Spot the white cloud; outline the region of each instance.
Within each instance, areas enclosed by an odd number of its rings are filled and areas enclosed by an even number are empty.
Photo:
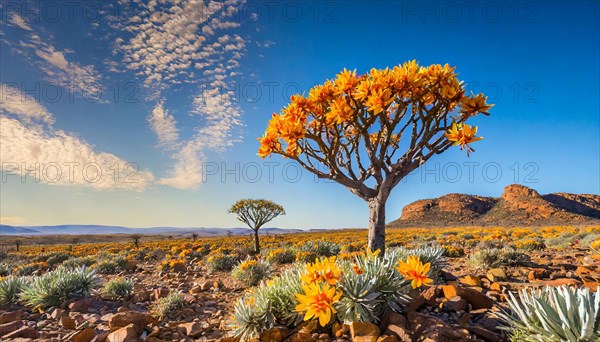
[[[176,118],[166,110],[163,101],[158,102],[148,117],[150,126],[157,136],[159,145],[173,152],[171,157],[176,163],[168,172],[168,176],[158,180],[160,184],[182,189],[195,189],[202,183],[202,165],[209,151],[223,152],[240,139],[234,136],[235,127],[240,126],[242,113],[233,93],[227,89],[230,78],[238,74],[239,62],[246,47],[246,42],[241,36],[231,31],[241,25],[234,20],[241,2],[234,0],[219,1],[174,0],[127,3],[137,13],[124,25],[115,22],[115,26],[126,34],[115,39],[115,53],[122,55],[124,65],[143,79],[146,87],[155,91],[153,98],[163,98],[166,90],[173,85],[183,83],[202,83],[204,88],[194,97],[192,115],[198,122],[198,127],[192,136],[186,139],[180,138]]]
[[[54,120],[52,116],[45,107],[40,104],[33,98],[23,93],[18,89],[5,84],[0,84],[0,113],[7,114],[12,114],[20,116],[26,121],[37,120],[50,124],[52,124]]]
[[[160,146],[171,148],[179,141],[179,134],[176,125],[176,120],[164,107],[164,102],[160,101],[153,109],[148,117],[148,121],[152,129],[157,136]]]
[[[125,39],[120,37],[115,40],[116,52],[122,53],[125,66],[143,77],[145,86],[161,91],[170,85],[180,83],[182,79],[189,80],[196,75],[189,69],[210,69],[220,60],[238,58],[242,55],[228,56],[245,48],[245,42],[239,35],[233,35],[234,43],[226,44],[231,38],[230,34],[223,32],[240,26],[234,19],[239,3],[235,0],[228,0],[224,2],[187,0],[172,0],[144,4],[140,2],[131,5],[135,10],[136,16],[131,18],[127,24],[116,23],[114,26],[131,35]],[[195,78],[196,82],[203,81]]]
[[[30,181],[56,185],[65,185],[89,187],[97,189],[114,189],[143,190],[151,184],[154,178],[149,171],[136,171],[136,166],[112,154],[104,152],[98,152],[88,143],[74,135],[60,130],[53,129],[50,124],[53,120],[52,115],[43,109],[44,116],[35,114],[42,106],[22,94],[14,94],[15,89],[13,88],[9,107],[4,107],[0,119],[0,161],[3,173],[23,176]],[[46,128],[31,119],[38,119],[48,124]],[[15,97],[22,100],[20,104],[16,102]],[[9,113],[15,115],[10,118]],[[27,114],[28,109],[33,111]]]
[[[9,20],[10,23],[19,27],[24,30],[31,31],[32,29],[24,18],[15,13],[11,13]]]
[[[159,180],[159,183],[181,189],[194,189],[201,185],[202,179],[203,164],[206,159],[206,151],[212,151],[223,152],[240,140],[239,136],[234,135],[235,128],[241,125],[240,118],[242,114],[241,109],[236,102],[232,92],[223,92],[216,88],[212,88],[204,91],[194,98],[194,108],[191,114],[195,115],[205,124],[197,130],[193,137],[183,143],[183,147],[172,157],[176,162],[175,166],[169,171],[170,175]]]
[[[31,30],[27,32],[27,41],[20,41],[17,43],[5,41],[17,54],[22,56],[32,64],[38,67],[43,72],[46,81],[58,87],[62,87],[64,92],[76,92],[88,99],[100,100],[103,89],[101,82],[102,78],[100,74],[93,65],[83,65],[77,62],[70,60],[69,54],[73,54],[73,50],[67,49],[60,50],[51,44],[51,38],[43,38]]]

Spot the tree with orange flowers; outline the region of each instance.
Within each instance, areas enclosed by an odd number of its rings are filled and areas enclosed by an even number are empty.
[[[369,231],[369,249],[385,251],[385,205],[392,189],[406,176],[436,154],[440,154],[453,145],[459,145],[469,153],[473,151],[469,144],[482,139],[476,136],[477,128],[465,123],[468,119],[481,113],[487,115],[491,105],[486,103],[487,98],[483,94],[467,95],[462,82],[458,80],[453,66],[435,64],[428,67],[419,66],[416,61],[411,61],[390,69],[372,69],[367,73],[359,76],[355,71],[344,70],[333,79],[312,88],[307,96],[293,95],[289,104],[280,114],[273,114],[265,133],[260,139],[258,155],[263,158],[272,154],[278,154],[294,160],[317,177],[336,181],[367,202],[370,210]]]

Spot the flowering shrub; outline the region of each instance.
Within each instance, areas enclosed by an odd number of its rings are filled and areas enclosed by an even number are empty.
[[[101,293],[107,297],[111,299],[124,299],[130,296],[133,289],[134,284],[131,280],[123,279],[113,279],[104,284],[103,288],[101,289]]]
[[[522,249],[528,251],[542,250],[546,248],[544,242],[538,239],[534,239],[530,238],[530,239],[521,240],[516,242],[515,245],[518,249]]]
[[[297,263],[277,277],[252,289],[235,304],[234,311],[233,331],[236,337],[247,340],[257,337],[260,333],[277,325],[284,325],[291,328],[299,320],[316,320],[320,326],[327,326],[334,322],[360,321],[378,323],[388,310],[400,311],[407,298],[407,294],[410,289],[430,284],[432,280],[427,276],[433,264],[438,264],[442,254],[435,249],[422,249],[418,250],[389,250],[384,257],[379,257],[378,252],[362,254],[351,260],[344,260],[334,257],[322,258],[314,262],[304,265]],[[405,260],[398,258],[408,255]]]
[[[465,255],[465,252],[463,248],[454,246],[444,246],[444,256],[455,258],[456,257],[461,257]]]
[[[289,249],[277,248],[269,253],[267,260],[271,263],[276,264],[286,264],[294,262],[296,258],[296,256],[293,250]]]
[[[264,261],[258,261],[253,259],[249,259],[242,262],[237,265],[232,271],[232,276],[247,286],[255,286],[264,278],[269,274],[271,269],[270,264]]]
[[[182,259],[173,259],[169,260],[162,261],[159,267],[160,270],[166,272],[172,272],[176,273],[185,272],[186,270],[186,261]]]
[[[239,256],[226,254],[217,253],[209,256],[206,261],[206,266],[209,272],[222,271],[231,271],[240,260]]]
[[[301,263],[314,262],[317,258],[318,257],[316,253],[307,251],[298,251],[296,255],[296,261]]]
[[[17,267],[13,270],[13,274],[17,276],[28,276],[32,275],[37,271],[41,271],[46,270],[48,266],[46,262],[34,262],[27,264],[21,265]]]
[[[178,312],[186,306],[186,303],[184,299],[179,293],[175,292],[171,292],[167,297],[161,298],[157,300],[152,304],[151,311],[154,315],[160,319],[163,319],[171,317],[176,316]]]

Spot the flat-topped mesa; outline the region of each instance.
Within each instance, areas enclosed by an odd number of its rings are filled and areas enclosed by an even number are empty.
[[[535,190],[521,184],[512,184],[505,187],[501,196],[496,198],[454,193],[431,199],[425,199],[416,201],[407,205],[403,208],[401,218],[391,222],[388,226],[393,227],[409,227],[471,226],[475,225],[490,226],[541,225],[586,224],[600,224],[600,196],[589,194],[554,193],[542,195]]]

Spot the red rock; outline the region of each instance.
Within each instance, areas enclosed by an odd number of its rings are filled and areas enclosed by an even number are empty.
[[[55,308],[50,315],[51,318],[59,320],[57,319],[59,319],[65,314],[65,310],[59,308]]]
[[[442,309],[448,311],[461,311],[466,310],[468,305],[467,303],[468,302],[461,298],[462,297],[457,296],[447,301],[442,303]]]
[[[127,312],[118,313],[111,316],[108,321],[110,330],[113,331],[127,326],[132,324],[137,334],[141,334],[146,327],[148,325],[155,322],[155,319],[149,314],[131,311],[125,311]]]
[[[425,304],[426,302],[425,298],[421,295],[419,294],[414,297],[411,298],[405,308],[406,312],[415,311]]]
[[[200,336],[203,331],[202,325],[198,322],[188,322],[190,323],[185,323],[181,324],[177,327],[179,331],[181,327],[182,332],[186,335],[193,338]]]
[[[12,312],[7,312],[0,314],[0,324],[2,324],[19,320],[21,320],[22,316],[22,311],[14,311]]]
[[[443,285],[442,288],[443,293],[445,298],[447,299],[451,299],[459,295],[458,292],[460,288],[456,285],[454,284],[451,284],[447,285]]]
[[[492,283],[490,286],[490,290],[495,291],[499,291],[497,292],[501,291],[501,285],[498,283]]]
[[[80,331],[73,336],[73,342],[91,342],[95,337],[96,339],[96,334],[94,330],[90,328],[86,328],[86,329]]]
[[[485,341],[494,342],[498,342],[500,341],[498,335],[482,327],[478,326],[468,326],[468,330],[479,337],[483,338]]]
[[[19,329],[23,327],[23,322],[19,320],[8,323],[5,323],[0,325],[0,337],[2,337]]]
[[[534,269],[529,272],[528,275],[528,280],[531,281],[540,280],[548,277],[550,275],[549,274],[548,270],[544,269],[541,269],[537,268],[539,269]]]
[[[76,323],[74,319],[68,316],[64,315],[65,316],[62,316],[59,323],[63,328],[73,330],[76,328]]]
[[[292,335],[290,338],[290,342],[314,342],[315,340],[314,338],[313,340],[312,334],[306,333],[300,331],[300,332],[297,333]]]
[[[473,286],[482,286],[482,283],[480,278],[472,275],[468,275],[459,279],[462,284]]]
[[[36,339],[39,337],[39,333],[36,329],[32,327],[24,326],[19,329],[12,332],[1,337],[4,339],[9,340],[19,338]]]
[[[496,282],[500,280],[504,280],[507,278],[506,274],[504,270],[500,268],[493,268],[488,271],[487,276],[488,279],[493,282]]]
[[[385,330],[385,334],[394,336],[398,341],[405,342],[412,342],[413,338],[411,333],[409,329],[405,326],[404,326],[397,324],[389,324]]]
[[[72,311],[82,312],[86,312],[89,308],[93,302],[93,298],[86,298],[73,302],[68,305],[68,308]]]
[[[433,285],[433,286],[428,287],[425,291],[421,292],[423,297],[430,306],[435,306],[436,304],[436,299],[441,296],[442,296],[442,289],[438,286]]]
[[[462,288],[454,284],[442,286],[445,298],[450,299],[459,296],[472,306],[472,309],[491,308],[494,302],[493,300],[474,288]]]
[[[453,326],[436,317],[430,316],[415,312],[408,313],[408,318],[414,336],[418,336],[419,339],[425,341],[442,341],[465,342],[470,341],[468,330]]]
[[[289,336],[290,332],[286,327],[278,326],[280,327],[274,327],[265,331],[264,332],[260,334],[260,340],[266,342],[280,342],[282,341]]]
[[[106,342],[137,342],[139,339],[134,324],[130,324],[110,333],[106,338]]]
[[[350,330],[351,336],[354,341],[356,337],[366,337],[373,338],[375,342],[381,334],[380,330],[378,326],[372,323],[364,322],[351,322],[350,325]]]

